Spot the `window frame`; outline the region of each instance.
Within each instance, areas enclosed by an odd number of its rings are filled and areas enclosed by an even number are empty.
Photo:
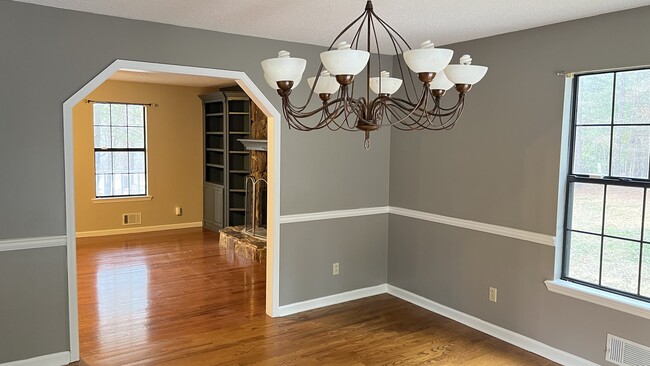
[[[616,107],[616,87],[617,75],[621,73],[646,70],[650,70],[650,67],[637,67],[629,68],[574,74],[571,81],[571,91],[568,166],[565,177],[563,233],[560,280],[573,283],[645,303],[650,305],[650,296],[641,296],[641,282],[643,267],[644,244],[650,247],[650,240],[644,238],[648,192],[650,188],[650,165],[647,179],[633,178],[625,178],[609,175],[602,176],[579,174],[573,174],[577,128],[577,122],[579,87],[579,77],[606,74],[613,74],[612,87],[612,110],[609,124],[590,124],[585,126],[606,126],[611,127],[610,136],[608,174],[612,174],[612,159],[614,147],[613,145]],[[608,186],[617,186],[643,188],[643,202],[641,214],[641,232],[638,240],[605,234],[605,216],[607,201],[607,190]],[[640,243],[637,294],[627,292],[602,285],[603,257],[604,239],[607,238]],[[603,217],[602,232],[599,234],[577,230],[569,228],[569,219],[573,202],[571,185],[577,183],[596,184],[603,187]],[[569,242],[569,232],[583,233],[600,237],[601,241],[599,265],[599,280],[600,284],[596,284],[568,276],[570,253]],[[641,124],[619,124],[619,126],[650,126],[650,122]]]
[[[101,101],[93,101],[93,162],[95,194],[94,202],[103,201],[110,201],[130,199],[141,199],[149,197],[148,168],[147,127],[148,123],[147,108],[148,104]],[[95,147],[95,129],[96,125],[94,109],[96,104],[105,104],[110,106],[115,105],[124,105],[128,109],[129,106],[137,106],[142,107],[143,113],[142,123],[143,137],[143,148],[129,148],[127,143],[127,148],[107,148]],[[135,194],[119,195],[112,194],[105,196],[97,196],[97,152],[109,152],[113,153],[118,152],[144,152],[144,166],[142,174],[144,174],[144,192]],[[109,127],[113,128],[113,120],[111,115]],[[111,176],[116,175],[111,167]],[[126,174],[133,174],[129,172]],[[127,121],[127,127],[129,127]]]

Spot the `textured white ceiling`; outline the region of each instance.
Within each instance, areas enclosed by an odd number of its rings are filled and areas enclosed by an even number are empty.
[[[81,11],[231,33],[328,46],[339,32],[363,11],[366,0],[275,0],[107,0],[15,0],[23,2]],[[424,40],[430,39],[436,44],[446,44],[519,30],[646,5],[650,5],[650,0],[436,0],[374,0],[375,12],[397,30],[414,47]],[[382,44],[382,53],[389,53],[389,46]]]
[[[213,77],[175,74],[171,73],[162,73],[148,72],[129,70],[119,70],[111,76],[108,80],[145,83],[171,85],[197,87],[223,87],[236,85],[236,82],[230,79],[226,79]]]

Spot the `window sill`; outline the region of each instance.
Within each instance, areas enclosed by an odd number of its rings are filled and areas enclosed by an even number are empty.
[[[130,197],[108,198],[97,198],[91,199],[92,203],[98,203],[100,204],[109,203],[134,202],[143,201],[149,201],[153,199],[153,196],[138,196],[134,197]]]
[[[549,280],[545,281],[546,286],[549,291],[579,299],[606,307],[648,319],[650,319],[650,303],[638,300],[577,284],[567,281],[558,279],[556,280]]]

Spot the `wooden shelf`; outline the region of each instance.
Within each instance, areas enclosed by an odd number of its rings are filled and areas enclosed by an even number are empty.
[[[209,197],[204,196],[204,211],[217,218],[213,226],[223,227],[243,224],[245,209],[245,177],[250,174],[250,151],[244,150],[244,146],[237,140],[249,138],[251,134],[251,117],[250,99],[242,90],[233,88],[200,96],[204,104],[205,158],[205,173],[206,181],[221,185],[218,192],[214,190],[216,186],[208,186],[212,190]]]
[[[211,182],[206,181],[205,183],[204,181],[204,184],[217,187],[220,188],[224,188],[223,184],[222,184]]]

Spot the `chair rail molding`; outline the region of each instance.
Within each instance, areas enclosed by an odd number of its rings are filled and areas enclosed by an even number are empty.
[[[67,240],[66,236],[49,236],[47,237],[26,238],[8,239],[0,240],[0,251],[7,251],[31,249],[44,248],[48,247],[67,246]]]
[[[391,214],[442,224],[498,235],[549,246],[555,246],[555,238],[554,236],[513,228],[447,216],[415,210],[392,206],[381,206],[375,207],[337,210],[316,212],[300,214],[280,215],[280,224],[286,224],[343,218],[364,216],[382,214]]]

